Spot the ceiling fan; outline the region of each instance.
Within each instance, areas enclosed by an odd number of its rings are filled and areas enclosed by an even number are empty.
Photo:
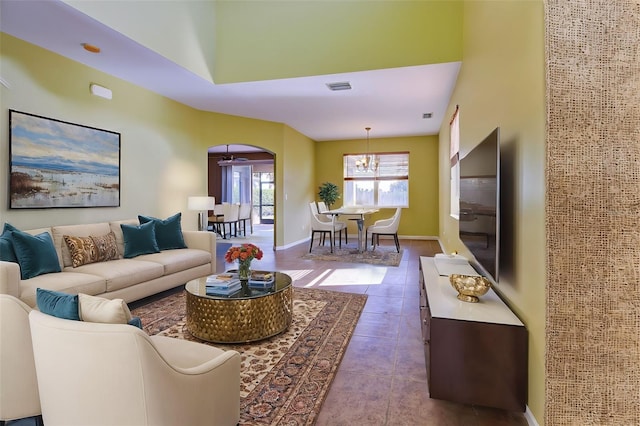
[[[245,158],[237,157],[232,154],[229,153],[229,146],[227,143],[226,148],[226,154],[222,156],[216,157],[213,158],[218,158],[218,164],[223,163],[230,163],[234,161],[246,161],[247,159]]]

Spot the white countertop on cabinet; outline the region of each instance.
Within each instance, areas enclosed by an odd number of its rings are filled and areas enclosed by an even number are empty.
[[[437,318],[492,323],[519,326],[525,326],[500,298],[492,288],[485,295],[481,296],[479,303],[471,303],[457,300],[457,291],[451,286],[448,276],[439,276],[432,257],[420,257],[422,272],[424,276],[424,284],[428,299],[429,307],[432,318]]]

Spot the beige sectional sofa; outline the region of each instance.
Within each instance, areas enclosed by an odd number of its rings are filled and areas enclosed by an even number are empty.
[[[130,225],[139,225],[139,220],[130,220],[77,225],[56,226],[25,231],[29,234],[35,235],[47,232],[51,235],[59,261],[61,272],[46,273],[27,279],[21,279],[20,267],[18,263],[0,261],[0,293],[13,295],[32,307],[36,306],[36,289],[41,288],[68,293],[81,293],[108,298],[122,298],[126,302],[134,301],[183,284],[192,279],[215,273],[216,239],[214,232],[182,231],[186,248],[165,250],[156,253],[144,254],[130,258],[124,258],[124,239],[121,224]],[[118,251],[117,259],[85,264],[74,268],[69,249],[63,236],[84,237],[105,235],[113,231]]]

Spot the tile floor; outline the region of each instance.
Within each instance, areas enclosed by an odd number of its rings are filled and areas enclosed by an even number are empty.
[[[254,241],[263,249],[265,256],[256,265],[263,269],[275,269],[288,272],[295,280],[295,285],[301,287],[314,287],[346,292],[367,293],[368,299],[353,336],[316,422],[317,426],[392,426],[487,426],[528,425],[523,413],[458,404],[429,398],[419,316],[418,264],[419,256],[431,256],[441,250],[437,241],[400,240],[404,255],[399,267],[387,267],[326,261],[305,260],[300,257],[308,251],[308,242],[285,250],[273,251],[268,231],[262,230],[262,236]],[[10,426],[31,426],[34,421],[26,420],[17,422],[10,422]],[[217,271],[226,269],[225,261],[219,257]]]
[[[524,413],[458,404],[429,398],[419,316],[418,262],[420,256],[430,256],[441,251],[437,241],[401,240],[403,255],[400,267],[388,267],[327,261],[304,260],[300,257],[308,251],[308,243],[274,252],[269,242],[257,241],[266,255],[257,263],[260,268],[286,271],[293,276],[297,287],[314,287],[346,292],[367,293],[368,299],[353,336],[317,420],[317,425],[401,425],[405,426],[418,425],[484,425],[488,426],[527,425]],[[218,271],[226,266],[218,264]],[[346,281],[351,285],[342,285]]]

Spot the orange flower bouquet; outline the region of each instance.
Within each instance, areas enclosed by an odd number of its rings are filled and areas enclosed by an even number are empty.
[[[250,243],[247,243],[240,246],[234,246],[228,249],[225,255],[225,261],[228,263],[238,262],[238,272],[240,280],[248,280],[250,276],[250,266],[253,259],[261,260],[263,256],[263,253],[261,249],[255,245]]]

